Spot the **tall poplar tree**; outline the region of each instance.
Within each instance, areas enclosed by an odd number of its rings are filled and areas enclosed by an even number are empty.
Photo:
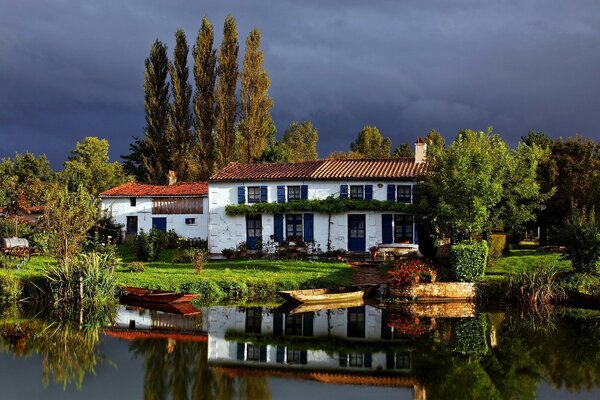
[[[216,116],[215,84],[216,80],[216,51],[213,47],[214,37],[213,27],[209,20],[205,17],[202,22],[193,51],[194,61],[195,92],[194,103],[195,125],[197,139],[197,154],[200,168],[199,179],[206,180],[214,173],[218,157],[218,149],[216,145],[214,133]]]
[[[219,76],[217,88],[217,116],[216,128],[218,137],[219,151],[220,155],[219,160],[219,166],[223,166],[230,162],[235,160],[235,154],[236,134],[235,123],[237,111],[236,102],[236,88],[238,76],[238,55],[239,47],[236,20],[229,14],[225,20],[223,38],[218,56],[219,68]]]
[[[169,130],[170,113],[168,72],[169,68],[169,63],[167,55],[167,46],[157,39],[151,47],[150,55],[145,61],[145,77],[144,88],[145,94],[144,99],[146,123],[145,134],[142,158],[143,167],[146,172],[146,182],[166,182],[166,174],[171,167],[172,153],[172,140]]]
[[[263,66],[264,54],[260,49],[260,43],[261,35],[259,29],[253,29],[247,38],[241,78],[240,109],[240,131],[242,139],[242,161],[248,163],[257,161],[266,147],[269,130],[270,116],[270,110],[274,104],[268,93],[270,82],[268,75]]]
[[[181,180],[187,181],[195,179],[198,175],[195,172],[198,168],[192,156],[191,152],[195,149],[192,128],[192,117],[190,105],[192,90],[191,86],[188,82],[189,76],[189,69],[187,65],[187,61],[189,50],[185,33],[182,29],[178,29],[175,34],[176,40],[176,44],[173,56],[173,63],[169,65],[169,72],[171,79],[171,90],[173,99],[170,112],[170,124],[172,139],[172,144],[171,165],[177,176]]]

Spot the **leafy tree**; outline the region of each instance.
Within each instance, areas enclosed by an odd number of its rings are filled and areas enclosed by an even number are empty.
[[[327,158],[332,159],[361,159],[365,156],[361,153],[353,151],[332,151],[328,156]]]
[[[129,154],[122,155],[124,172],[128,175],[134,177],[137,182],[145,182],[147,179],[147,173],[144,164],[144,157],[149,157],[149,147],[144,139],[134,136],[133,138],[133,142],[129,144]]]
[[[392,157],[397,158],[401,158],[406,157],[410,158],[415,156],[415,155],[410,145],[406,143],[404,143],[397,147],[394,151]]]
[[[273,106],[273,101],[268,95],[270,81],[268,75],[263,66],[264,54],[260,49],[261,33],[256,29],[252,29],[246,41],[246,46],[241,77],[240,110],[240,131],[242,138],[242,161],[248,163],[258,160],[267,144],[268,126],[270,119],[270,110]]]
[[[429,146],[433,146],[444,147],[445,145],[445,140],[443,136],[438,132],[434,129],[432,129],[427,135],[425,138],[425,143]]]
[[[357,139],[349,145],[353,152],[362,154],[363,158],[385,158],[390,157],[391,142],[391,138],[384,138],[376,127],[372,126],[365,126],[359,133]]]
[[[55,179],[55,172],[51,169],[50,164],[45,155],[37,156],[31,153],[25,153],[21,154],[17,153],[13,159],[9,158],[3,159],[0,163],[0,206],[4,204],[9,198],[14,199],[21,193],[25,198],[29,204],[34,206],[44,204],[45,200],[46,186],[52,183]]]
[[[259,161],[263,163],[279,163],[288,162],[289,160],[287,149],[283,141],[278,141],[276,137],[277,135],[277,129],[271,117],[269,124],[267,139],[267,143],[266,147],[260,157]]]
[[[527,135],[521,137],[521,141],[525,144],[529,146],[536,145],[542,149],[546,149],[551,147],[553,143],[552,139],[541,131],[530,130]]]
[[[425,178],[425,182],[420,189],[424,195],[420,197],[426,213],[443,235],[456,237],[457,232],[464,232],[467,236],[480,234],[489,227],[492,208],[501,201],[503,189],[503,165],[497,160],[504,160],[508,151],[507,145],[489,131],[486,133],[467,130],[460,132],[454,142],[446,149],[434,146],[428,152],[427,163],[431,173]]]
[[[199,179],[204,180],[208,179],[215,171],[218,154],[214,133],[215,128],[216,102],[215,85],[217,73],[216,66],[216,51],[213,47],[214,38],[213,27],[209,20],[205,17],[202,22],[193,51],[194,61],[195,92],[194,103],[195,124],[198,146],[198,157],[200,169]]]
[[[169,129],[169,116],[171,108],[169,102],[169,86],[168,77],[169,63],[167,55],[167,46],[156,39],[151,48],[150,55],[145,61],[145,84],[144,82],[146,124],[144,144],[140,146],[142,163],[145,174],[144,181],[151,182],[166,182],[166,175],[168,170],[173,169],[171,164],[173,141]]]
[[[560,227],[570,214],[574,200],[579,207],[585,207],[589,209],[600,204],[600,147],[592,140],[587,140],[578,135],[565,140],[561,138],[555,141],[550,148],[550,155],[543,158],[538,169],[539,182],[542,191],[548,192],[555,188],[554,193],[546,203],[546,207],[538,212],[538,223],[541,229],[541,242],[546,243],[548,239],[548,233]]]
[[[283,136],[282,141],[285,146],[290,162],[296,162],[318,160],[318,155],[316,147],[319,138],[317,129],[313,127],[312,123],[309,121],[298,122],[294,121],[290,125]]]
[[[59,265],[67,267],[76,257],[80,253],[88,232],[98,221],[100,208],[97,197],[89,193],[83,186],[79,186],[74,192],[70,192],[66,186],[53,186],[48,195],[48,200],[45,208],[44,223],[45,228],[51,235],[51,242],[52,252]]]
[[[574,269],[578,272],[582,272],[587,273],[596,271],[596,263],[600,258],[600,228],[595,218],[595,211],[593,208],[588,212],[585,207],[581,209],[573,207],[570,215],[561,231],[562,241],[565,245],[566,250],[564,255],[564,259],[570,260]]]
[[[188,82],[189,76],[189,69],[187,65],[187,61],[189,49],[184,31],[178,28],[175,35],[176,39],[176,44],[173,57],[174,61],[169,67],[169,72],[171,79],[172,102],[170,112],[170,119],[172,142],[172,156],[171,165],[178,178],[184,181],[190,181],[196,178],[198,169],[196,161],[192,156],[192,153],[195,149],[192,128],[192,116],[190,105],[192,90],[191,86]]]
[[[217,87],[217,115],[216,128],[218,139],[219,155],[220,153],[219,166],[221,167],[234,160],[236,148],[236,134],[235,123],[237,111],[236,102],[236,88],[238,76],[238,53],[239,47],[236,21],[230,14],[225,19],[223,38],[218,55],[219,71],[219,77]]]
[[[101,192],[110,188],[126,182],[127,178],[124,173],[122,166],[119,162],[109,162],[109,142],[105,139],[100,139],[96,137],[86,137],[82,142],[78,142],[68,159],[64,164],[63,178],[71,190],[75,190],[79,187],[85,188],[92,196],[96,196]]]

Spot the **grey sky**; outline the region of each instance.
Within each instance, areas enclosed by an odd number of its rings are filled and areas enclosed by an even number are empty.
[[[433,127],[451,139],[460,128],[484,129],[491,124],[512,144],[530,129],[542,130],[554,137],[577,133],[599,139],[597,125],[600,109],[600,2],[579,0],[562,1],[542,0],[513,1],[451,0],[427,1],[308,1],[208,1],[192,0],[62,1],[0,0],[0,156],[28,150],[47,154],[57,168],[78,139],[92,135],[109,138],[113,159],[126,152],[132,135],[143,135],[143,62],[155,37],[167,42],[172,53],[175,29],[182,26],[192,44],[204,15],[209,17],[218,33],[217,45],[225,16],[230,13],[237,19],[242,51],[244,38],[253,27],[261,29],[274,106],[272,113],[281,135],[292,120],[311,119],[320,132],[319,152],[322,157],[335,149],[344,150],[364,124],[375,125],[396,144],[412,141]]]

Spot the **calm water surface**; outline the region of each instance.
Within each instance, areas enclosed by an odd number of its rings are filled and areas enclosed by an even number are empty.
[[[476,313],[470,304],[452,306],[385,308],[368,306],[305,312],[264,307],[218,307],[151,310],[121,305],[110,318],[87,321],[82,325],[54,320],[38,308],[23,310],[5,309],[0,320],[0,382],[3,399],[303,399],[486,399],[600,399],[600,312],[565,310],[549,317],[534,318],[501,312]]]

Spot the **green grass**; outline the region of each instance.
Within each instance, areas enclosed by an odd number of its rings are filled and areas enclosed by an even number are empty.
[[[495,261],[491,267],[486,268],[485,276],[485,280],[491,282],[496,282],[502,280],[507,274],[514,273],[526,270],[531,271],[537,266],[541,265],[546,267],[555,266],[562,269],[571,270],[570,262],[565,260],[561,260],[561,254],[553,252],[540,252],[534,249],[519,249],[517,250],[511,250],[510,254]]]
[[[240,259],[236,260],[210,260],[201,273],[197,273],[191,263],[170,263],[176,250],[163,250],[158,260],[144,263],[145,267],[144,272],[129,272],[128,264],[136,258],[127,247],[120,247],[122,261],[115,271],[118,285],[187,292],[200,293],[205,300],[213,302],[223,299],[240,301],[266,299],[272,298],[277,290],[343,286],[350,284],[352,271],[345,263],[332,261]],[[25,281],[41,279],[44,270],[56,261],[49,257],[35,256],[22,268],[12,270],[12,274]]]

